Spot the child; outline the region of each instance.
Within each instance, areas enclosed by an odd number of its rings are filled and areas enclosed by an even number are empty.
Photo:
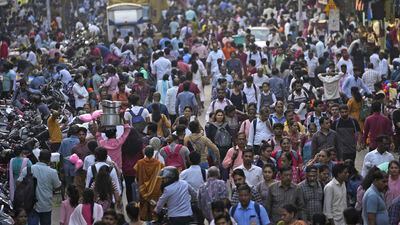
[[[62,201],[60,211],[60,225],[68,225],[69,223],[70,217],[76,207],[79,203],[79,198],[80,198],[78,190],[74,185],[69,185],[67,189],[67,196],[68,196],[66,200]]]
[[[270,91],[270,87],[268,82],[264,82],[262,85],[262,92],[259,94],[258,99],[259,99],[258,104],[258,108],[257,106],[258,112],[259,112],[261,108],[265,106],[265,107],[274,108],[277,101],[275,94]]]
[[[306,165],[309,160],[311,160],[312,156],[312,150],[311,146],[312,142],[312,138],[314,134],[317,130],[317,125],[316,127],[315,123],[310,123],[308,127],[308,131],[306,136],[306,140],[302,149],[302,153],[301,153],[304,164]]]

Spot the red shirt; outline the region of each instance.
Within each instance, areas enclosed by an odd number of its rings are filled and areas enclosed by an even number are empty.
[[[0,48],[0,59],[2,59],[7,58],[9,53],[8,48],[8,43],[5,41],[3,41]]]
[[[368,136],[369,138],[369,146],[371,150],[377,148],[376,140],[374,139],[380,135],[386,135],[391,136],[393,135],[392,124],[390,120],[385,116],[378,112],[376,112],[371,115],[367,117],[364,124],[363,140],[364,144]]]
[[[201,92],[200,91],[197,86],[197,85],[192,82],[190,82],[190,86],[189,91],[195,94],[196,95],[197,95]],[[178,94],[182,92],[183,92],[183,84],[180,84],[178,90]],[[184,81],[187,82],[189,81]]]

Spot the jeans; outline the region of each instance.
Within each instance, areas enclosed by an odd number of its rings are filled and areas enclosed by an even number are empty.
[[[168,225],[187,225],[192,221],[192,217],[191,216],[188,216],[184,217],[169,217],[169,221]]]
[[[126,194],[128,203],[134,201],[132,200],[138,201],[138,199],[135,199],[133,198],[132,185],[135,181],[135,176],[128,176],[124,175],[125,184],[126,188]]]
[[[34,209],[28,216],[28,225],[39,225],[40,222],[40,225],[51,225],[51,211],[49,212],[36,212]]]

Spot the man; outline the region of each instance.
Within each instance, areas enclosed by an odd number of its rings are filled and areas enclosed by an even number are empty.
[[[62,134],[60,125],[58,121],[59,117],[59,112],[56,110],[51,110],[51,114],[48,119],[47,122],[47,123],[49,134],[50,149],[48,149],[52,152],[57,152],[61,144],[62,138]]]
[[[220,172],[218,168],[213,166],[208,169],[207,174],[207,181],[199,188],[198,195],[198,200],[200,208],[205,218],[210,222],[213,220],[213,217],[210,203],[228,198],[228,192],[227,187],[224,181],[220,180]]]
[[[243,225],[266,225],[270,224],[270,220],[267,213],[266,209],[261,205],[251,200],[252,195],[251,194],[251,188],[247,184],[243,184],[238,187],[239,197],[239,203],[233,206],[230,210],[230,214],[235,220],[238,224]]]
[[[77,137],[79,128],[77,125],[74,125],[70,127],[68,132],[70,136],[62,140],[61,144],[58,150],[59,155],[60,153],[62,168],[62,174],[64,175],[63,184],[64,187],[68,187],[69,185],[73,184],[73,182],[75,174],[75,166],[68,160],[69,158],[72,154],[72,149],[80,142],[78,136]]]
[[[314,56],[314,52],[313,51],[309,51],[307,56],[305,56],[305,59],[307,63],[307,67],[308,75],[312,80],[315,78],[315,71],[318,65],[318,58]]]
[[[377,144],[377,148],[374,150],[370,152],[365,155],[362,169],[361,174],[364,178],[366,176],[370,168],[374,166],[378,166],[383,163],[388,162],[395,160],[393,155],[389,152],[391,142],[389,137],[385,135],[379,135],[375,140]]]
[[[376,138],[381,135],[386,135],[390,137],[392,137],[393,134],[392,125],[391,121],[385,116],[381,114],[381,104],[378,102],[373,102],[371,106],[372,115],[368,116],[365,121],[364,123],[364,127],[362,141],[364,147],[367,139],[368,137],[369,139],[369,149],[370,151],[376,148],[377,147]]]
[[[223,78],[226,79],[227,83],[228,83],[227,86],[228,88],[232,88],[233,81],[233,77],[229,74],[227,74],[227,70],[225,66],[221,66],[219,71],[221,72],[213,76],[212,85],[213,88],[217,88],[217,86],[218,80]]]
[[[140,99],[138,95],[134,94],[130,96],[129,95],[128,100],[131,105],[131,107],[126,110],[124,114],[124,117],[125,123],[128,123],[139,132],[141,133],[144,129],[146,125],[147,122],[150,122],[150,115],[147,109],[141,106],[140,103]]]
[[[239,58],[237,58],[237,54],[235,51],[230,53],[230,59],[226,61],[226,66],[229,74],[235,74],[240,80],[243,79],[243,73],[244,75],[243,66]]]
[[[159,108],[161,113],[164,114],[168,119],[169,117],[169,113],[167,108],[165,104],[161,103],[161,94],[160,92],[157,92],[153,93],[153,100],[147,107],[148,112],[151,113],[152,113],[153,109],[153,105],[158,105],[158,109]]]
[[[320,35],[318,39],[318,42],[316,44],[316,55],[319,59],[320,58],[322,57],[325,50],[324,42],[325,36],[321,35]]]
[[[367,87],[371,90],[374,90],[374,86],[376,83],[381,81],[381,78],[380,73],[373,69],[373,64],[371,63],[369,63],[366,70],[362,76],[362,80]]]
[[[192,219],[193,213],[191,207],[191,199],[196,199],[196,193],[190,185],[185,181],[179,179],[179,174],[178,170],[174,167],[167,166],[161,170],[159,175],[162,179],[161,184],[161,188],[163,191],[161,197],[160,197],[154,210],[158,215],[166,204],[167,205],[168,211],[168,218],[170,224],[179,225],[187,225]]]
[[[334,73],[336,72],[330,70],[326,73],[321,73],[317,75],[319,80],[323,83],[323,89],[324,91],[323,98],[324,102],[329,100],[337,102],[340,98],[340,85],[339,83],[344,73]],[[343,68],[347,65],[343,64]]]
[[[223,50],[218,49],[218,43],[214,43],[216,42],[212,43],[212,51],[208,54],[207,61],[206,59],[207,65],[206,63],[208,74],[211,74],[212,77],[218,73],[219,72],[218,59],[226,60],[222,51]]]
[[[172,135],[172,140],[170,139],[169,145],[166,146],[160,149],[160,154],[165,160],[165,165],[168,166],[172,166],[176,167],[180,172],[186,168],[187,168],[187,164],[189,164],[189,156],[190,152],[188,148],[187,147],[183,145],[178,143],[179,139],[177,135]],[[196,192],[200,184],[195,184],[193,188],[195,189],[197,187]],[[191,168],[197,170],[200,167],[195,167],[197,168]],[[187,182],[191,185],[194,183]]]
[[[157,176],[160,172],[164,165],[156,159],[153,158],[154,152],[154,147],[148,146],[144,148],[145,157],[139,160],[134,167],[136,173],[140,199],[140,219],[146,221],[150,221],[154,219],[151,215],[152,211],[154,207],[151,203],[152,200],[157,201],[161,195],[161,179]]]
[[[334,177],[324,188],[324,199],[323,212],[329,221],[330,225],[343,225],[344,223],[343,210],[347,208],[347,203],[346,196],[347,198],[346,183],[344,183],[348,180],[349,172],[347,166],[343,164],[336,164],[333,168],[332,173]]]
[[[353,73],[353,63],[347,50],[345,49],[343,49],[342,52],[342,56],[339,60],[337,64],[337,68],[340,72],[342,64],[345,64],[350,75],[352,75],[356,72],[354,71]]]
[[[226,93],[224,89],[220,88],[218,88],[217,91],[217,99],[212,101],[209,106],[206,113],[205,117],[205,121],[208,122],[210,114],[215,112],[215,111],[219,109],[224,110],[227,105],[232,105],[232,102],[228,99],[226,97]]]
[[[31,172],[34,178],[35,177],[37,182],[36,187],[36,193],[35,195],[37,202],[35,203],[33,211],[29,214],[28,219],[28,224],[33,225],[39,225],[39,223],[42,225],[51,225],[51,217],[53,201],[53,191],[58,188],[62,186],[58,176],[57,171],[48,166],[50,162],[51,154],[48,150],[41,150],[39,157],[39,162],[32,166],[31,167]],[[18,182],[22,182],[24,178],[27,174],[27,168],[25,167],[21,172]]]
[[[79,143],[73,147],[71,152],[72,154],[76,154],[83,162],[85,158],[85,157],[89,155],[90,153],[89,148],[88,148],[86,139],[87,133],[87,129],[84,127],[79,127],[77,135],[79,139]],[[80,193],[83,193],[84,187],[85,189],[85,184],[86,172],[82,169],[78,169],[74,178],[74,183],[75,185],[78,189]]]
[[[351,92],[351,88],[354,87],[358,87],[360,91],[361,89],[362,91],[362,93],[370,95],[372,94],[371,90],[367,87],[361,78],[362,74],[361,69],[357,67],[355,67],[354,70],[354,74],[351,76],[350,76],[344,81],[342,85],[342,89],[346,96],[346,97],[350,99],[352,97]],[[347,67],[347,69],[349,72],[350,73],[349,69]]]
[[[307,103],[309,100],[309,96],[305,90],[303,89],[303,85],[301,81],[302,80],[295,80],[292,85],[293,89],[293,93],[288,96],[288,101],[290,101],[294,103],[295,113],[299,116],[301,120],[305,120],[306,115],[307,111]]]
[[[378,72],[381,77],[381,78],[386,80],[388,74],[389,66],[387,59],[385,57],[386,55],[384,51],[380,51],[382,52],[379,52],[379,61]]]
[[[347,159],[351,159],[354,163],[356,156],[357,148],[361,142],[361,137],[360,129],[358,121],[350,117],[349,116],[349,109],[347,105],[341,105],[339,111],[340,109],[340,118],[336,120],[332,124],[332,129],[337,132],[337,137],[338,151],[342,157],[344,161]]]
[[[246,147],[246,137],[245,133],[239,133],[237,136],[236,142],[236,146],[233,147],[228,150],[226,155],[222,163],[222,166],[226,169],[232,170],[230,172],[243,164],[243,158],[242,156],[244,151]]]
[[[332,130],[331,127],[331,122],[329,118],[324,116],[319,119],[319,121],[321,125],[321,129],[314,134],[312,138],[312,155],[313,157],[323,149],[334,148],[337,152],[338,150],[338,139],[336,131]]]
[[[374,179],[372,184],[367,190],[364,195],[362,199],[362,215],[363,221],[365,225],[389,225],[389,217],[387,208],[385,203],[384,194],[388,189],[388,175],[384,172],[379,170],[374,173]]]
[[[299,187],[302,193],[304,202],[304,209],[305,207],[304,213],[305,217],[303,219],[307,221],[311,222],[314,214],[322,213],[323,205],[323,200],[324,196],[322,184],[318,181],[317,172],[317,167],[313,166],[309,166],[305,168],[306,176],[306,180],[302,181],[299,185]]]
[[[262,86],[264,83],[269,81],[269,77],[268,76],[264,74],[264,72],[262,68],[258,68],[256,74],[252,74],[253,80],[255,82],[253,82],[260,90],[262,87]]]
[[[237,188],[238,187],[241,185],[246,184],[246,177],[244,171],[241,169],[237,168],[232,172],[232,176],[231,174],[234,183],[234,187],[232,189],[231,204],[234,205],[238,204],[239,200],[239,194]],[[250,187],[251,189],[251,199],[259,204],[262,204],[262,199],[259,192],[254,188],[256,187]]]
[[[269,83],[271,88],[272,94],[273,92],[277,99],[283,101],[287,96],[287,91],[285,86],[284,81],[280,76],[279,78],[279,71],[277,68],[273,68],[272,71],[272,75],[270,79],[269,77]]]
[[[171,67],[172,69],[171,61],[164,57],[164,53],[165,52],[161,51],[158,53],[158,57],[159,57],[153,64],[154,68],[154,72],[153,73],[157,78],[157,80],[162,80],[163,76],[166,74],[171,75]]]
[[[246,79],[246,81],[243,88],[243,92],[246,96],[247,102],[248,104],[253,103],[257,104],[258,100],[258,96],[260,92],[259,88],[253,83],[253,79],[254,80],[252,76],[247,76]]]
[[[308,128],[308,126],[312,123],[314,123],[316,126],[318,131],[319,130],[321,129],[321,125],[319,121],[322,117],[326,116],[325,108],[324,102],[320,100],[315,100],[314,103],[314,109],[312,112],[308,113],[308,115],[305,122],[304,121],[304,125]]]
[[[250,124],[249,132],[249,136],[247,141],[247,145],[252,148],[255,154],[259,155],[259,149],[261,145],[263,140],[267,140],[271,139],[272,135],[272,130],[270,122],[268,118],[269,118],[269,109],[268,107],[264,107],[260,109],[260,113],[258,118],[254,119]]]
[[[107,155],[107,149],[105,149],[105,148],[100,146],[95,149],[95,164],[89,167],[87,171],[86,178],[86,182],[85,186],[86,188],[90,188],[96,177],[97,172],[99,171],[101,167],[106,166],[110,167],[110,172],[109,174],[111,178],[112,181],[116,184],[118,193],[121,194],[121,190],[120,185],[117,185],[120,183],[118,177],[116,167],[114,166],[114,162],[110,162],[108,161],[112,159]]]
[[[140,102],[139,100],[138,105],[143,105],[150,93],[150,87],[147,83],[144,78],[144,74],[141,72],[135,74],[135,82],[132,86],[132,92],[139,96]]]
[[[262,52],[258,50],[256,45],[254,44],[249,47],[250,50],[247,54],[248,56],[246,64],[249,64],[250,59],[255,61],[255,67],[257,68],[261,66],[261,60],[264,58],[268,58]]]
[[[389,219],[389,223],[387,224],[394,225],[398,225],[398,224],[400,221],[400,196],[393,200],[391,205],[390,205],[388,209]]]
[[[272,184],[269,188],[268,193],[269,198],[267,198],[266,207],[268,211],[271,218],[272,222],[277,223],[280,219],[280,208],[284,205],[288,204],[292,204],[296,206],[299,210],[298,215],[299,218],[304,218],[302,211],[304,207],[304,203],[302,193],[300,189],[296,184],[292,183],[293,174],[292,173],[292,168],[286,167],[281,167],[280,172],[281,180]]]
[[[183,115],[184,108],[187,106],[190,106],[193,110],[195,115],[197,115],[198,109],[198,103],[196,99],[196,97],[194,93],[190,92],[190,82],[186,81],[183,84],[183,92],[179,93],[176,97],[175,111],[178,116]]]
[[[253,165],[254,152],[250,149],[243,149],[242,154],[243,164],[237,167],[238,169],[242,169],[244,171],[246,178],[246,182],[249,186],[253,187],[259,183],[263,181],[263,173],[261,168],[257,166]]]
[[[176,112],[176,102],[178,90],[179,82],[179,78],[174,78],[173,82],[173,86],[168,89],[167,91],[167,95],[165,100],[165,104],[169,113],[170,118],[173,123],[176,119],[178,114]]]

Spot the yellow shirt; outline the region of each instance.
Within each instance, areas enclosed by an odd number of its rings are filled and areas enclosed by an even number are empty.
[[[47,124],[49,132],[50,140],[51,143],[61,143],[62,139],[62,134],[60,126],[56,118],[53,118],[53,116],[50,116],[48,119]]]

